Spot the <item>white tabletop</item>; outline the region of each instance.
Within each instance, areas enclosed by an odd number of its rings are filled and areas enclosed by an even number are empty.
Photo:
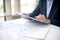
[[[0,22],[0,40],[34,40],[38,38],[45,39],[45,40],[49,40],[50,38],[51,40],[55,40],[55,37],[56,37],[56,40],[58,39],[59,40],[59,38],[57,38],[59,36],[59,33],[60,33],[59,29],[60,30],[60,28],[53,25],[42,25],[41,23],[40,25],[35,24],[31,22],[29,20],[26,20],[26,19],[16,19],[16,20],[6,21],[6,22]],[[52,36],[54,36],[53,38]],[[57,37],[56,36],[57,36]]]

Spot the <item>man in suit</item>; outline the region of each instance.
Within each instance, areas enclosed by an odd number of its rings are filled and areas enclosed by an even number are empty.
[[[59,13],[60,9],[60,1],[58,0],[39,0],[39,3],[35,10],[30,14],[28,15],[31,17],[36,18],[36,20],[40,20],[42,22],[55,25],[58,26],[60,26],[60,11]]]

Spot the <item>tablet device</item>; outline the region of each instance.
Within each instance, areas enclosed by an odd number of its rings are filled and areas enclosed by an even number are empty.
[[[42,24],[46,24],[48,23],[44,23],[40,21],[35,19],[35,18],[27,16],[27,19],[31,20],[33,22]]]
[[[26,18],[35,23],[46,24],[48,23],[44,23],[39,20],[36,20],[35,18],[28,16],[26,16]],[[20,14],[21,17],[23,14]]]

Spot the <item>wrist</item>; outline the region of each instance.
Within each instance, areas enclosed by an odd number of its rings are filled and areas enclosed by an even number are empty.
[[[52,24],[51,23],[50,19],[47,20],[48,24]]]

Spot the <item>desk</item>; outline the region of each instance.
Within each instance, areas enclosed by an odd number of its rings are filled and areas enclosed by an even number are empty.
[[[0,22],[0,40],[36,40],[37,38],[47,40],[60,40],[59,36],[60,38],[60,28],[53,25],[41,25],[43,24],[37,25],[33,23],[30,23],[29,20],[23,19],[17,19],[15,20],[8,21],[4,22]]]

